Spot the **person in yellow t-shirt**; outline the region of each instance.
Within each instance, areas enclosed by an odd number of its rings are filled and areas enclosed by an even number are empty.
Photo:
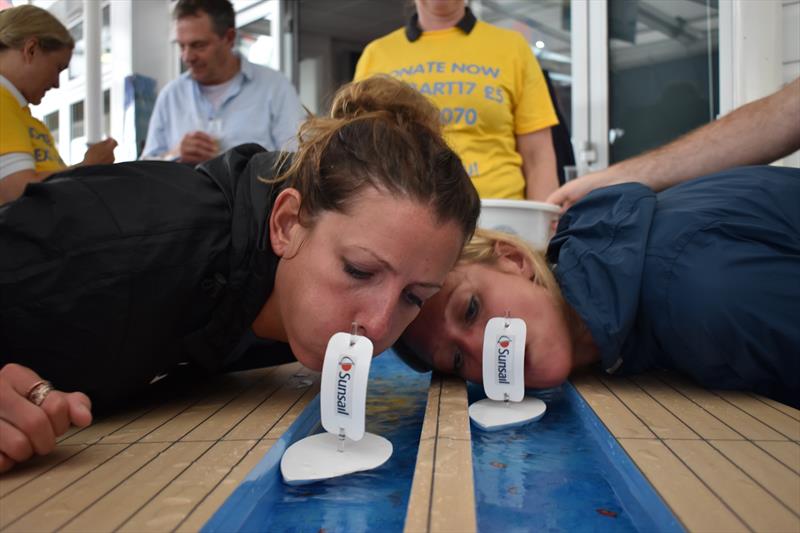
[[[370,43],[357,64],[355,79],[359,80],[376,73],[386,73],[408,83],[432,99],[439,108],[447,139],[459,155],[481,197],[543,200],[558,187],[556,161],[550,130],[558,121],[542,72],[528,43],[519,33],[477,21],[463,0],[416,0],[417,12],[406,26]]]
[[[30,5],[25,5],[0,11],[0,131],[0,205],[19,198],[28,183],[41,181],[54,173],[66,168],[56,148],[52,135],[43,123],[31,115],[29,104],[38,104],[49,89],[58,86],[59,73],[68,66],[74,46],[74,41],[66,28],[46,10]],[[81,165],[113,163],[116,141],[109,139],[89,146]]]

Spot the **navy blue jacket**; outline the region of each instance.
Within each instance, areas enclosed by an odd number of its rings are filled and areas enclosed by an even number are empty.
[[[744,167],[696,179],[657,194],[641,184],[627,183],[594,191],[564,214],[548,250],[548,259],[556,264],[555,273],[565,298],[588,327],[600,351],[603,368],[611,374],[632,374],[657,366],[686,373],[704,387],[753,391],[796,406],[800,403],[800,169],[769,167]]]

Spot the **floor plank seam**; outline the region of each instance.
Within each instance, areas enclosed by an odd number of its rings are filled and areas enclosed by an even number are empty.
[[[144,439],[155,431],[174,419],[185,411],[198,403],[202,398],[192,403],[172,417],[157,426],[137,439],[129,443],[125,449],[137,443],[163,443],[171,444],[160,453],[162,453],[169,449],[181,440],[187,434],[195,429],[209,418],[215,414],[226,405],[239,396],[237,395],[204,420],[200,422],[185,434],[177,439],[173,440],[153,441],[145,441]],[[103,438],[112,435],[142,417],[160,407],[155,405],[154,408],[147,411],[136,417],[129,422],[103,437]],[[126,444],[123,442],[109,443],[105,443],[101,440],[87,446],[104,445],[111,445]],[[214,443],[219,442],[219,439],[210,439],[208,440],[199,440],[190,442],[209,442]],[[260,380],[258,380],[250,386],[255,387]],[[241,395],[245,390],[240,390]],[[241,439],[244,440],[252,440],[250,439]]]
[[[57,530],[62,530],[97,503],[119,487],[129,481],[134,475],[154,461],[163,453],[173,446],[168,446],[161,451],[122,480],[93,501],[87,505],[67,521],[57,528]],[[131,446],[135,443],[131,443]]]
[[[3,526],[2,530],[6,530],[15,523],[19,521],[60,494],[86,477],[96,470],[122,453],[134,444],[128,444],[119,451],[96,465],[52,494],[45,499],[24,512],[19,516],[4,526]]]
[[[609,384],[606,380],[601,378],[601,382],[611,394],[613,396],[617,399],[628,412],[632,415],[656,438],[658,438],[658,436],[642,418],[625,402]],[[629,383],[633,383],[627,378],[622,378]],[[608,431],[618,439],[619,437]]]
[[[256,406],[240,418],[240,420],[219,439],[215,441],[208,441],[217,443],[222,442],[231,442],[254,441],[253,445],[248,448],[237,462],[231,466],[228,470],[205,494],[180,521],[172,531],[178,530],[202,505],[207,499],[231,474],[238,465],[262,442],[267,439],[263,438],[278,424],[279,424],[298,403],[302,401],[311,389],[310,386],[297,397],[265,432],[259,437],[255,439],[225,439],[225,436],[235,429],[238,425],[260,406],[274,396],[291,378],[290,376],[286,382],[276,387]]]
[[[778,413],[788,416],[796,421],[800,424],[800,415],[793,415],[775,407],[776,406],[768,402],[762,397],[758,395],[751,393],[747,392],[746,395],[758,401],[764,405],[772,409]]]
[[[173,477],[159,489],[152,494],[121,523],[112,531],[118,531],[124,527],[128,522],[145,508],[167,489],[182,475],[194,466],[201,459],[213,449],[215,445],[211,445],[199,455],[193,459]],[[181,441],[175,441],[173,445],[177,444]],[[167,448],[168,450],[171,446]]]
[[[238,421],[221,436],[218,440],[232,441],[241,440],[251,440],[249,439],[228,439],[225,437],[235,430],[244,420],[261,407],[264,403],[273,398],[276,393],[283,387],[279,385],[275,388],[264,398],[260,402],[244,415],[240,417]],[[275,422],[272,426],[258,438],[261,438],[272,429],[291,408],[291,405]],[[299,397],[302,398],[303,394]]]
[[[671,454],[691,472],[698,481],[709,490],[710,493],[726,508],[751,532],[756,533],[755,529],[751,527],[745,519],[730,506],[728,502],[711,487],[704,478],[699,475],[684,459],[668,446],[666,442],[661,442]]]
[[[768,428],[783,436],[788,440],[793,440],[790,436],[785,434],[782,430],[771,425],[766,421],[749,412],[737,404],[724,397],[717,394],[717,396],[746,415],[756,420]],[[785,415],[785,414],[769,405],[765,404],[779,413]]]
[[[685,428],[697,437],[698,440],[704,438],[700,435],[690,426],[676,413],[675,413],[663,404],[640,384],[634,381],[630,381],[633,385],[639,388],[642,392],[644,394],[650,398],[672,416]],[[657,433],[652,428],[649,424],[646,424],[644,420],[641,420],[651,432],[658,437]],[[697,440],[695,439],[685,439],[688,440]]]
[[[286,415],[293,408],[302,400],[313,385],[310,385],[291,403],[281,416],[276,419],[257,439],[258,440],[263,439],[271,430],[277,426]],[[219,439],[222,440],[230,441],[243,440],[252,440],[250,439],[226,439],[225,437],[233,431],[251,414],[259,408],[265,402],[284,387],[279,385],[271,394],[244,416]]]
[[[114,434],[124,429],[138,420],[151,413],[157,410],[161,406],[154,402],[151,407],[138,415],[121,426],[101,437],[98,442],[104,438],[109,437]]]
[[[782,506],[795,516],[800,519],[800,513],[796,510],[790,508],[767,487],[751,476],[747,471],[742,468],[722,450],[715,446],[713,442],[708,442],[708,444],[722,456],[726,460],[755,484],[771,496],[773,500]]]
[[[433,506],[434,502],[435,492],[436,466],[437,455],[439,439],[440,420],[442,401],[442,396],[444,385],[444,380],[441,375],[436,374],[438,392],[437,397],[435,436],[436,437],[433,443],[432,466],[430,496],[428,504],[427,523],[426,531],[430,533],[432,526]]]
[[[91,445],[82,445],[85,447],[83,449],[75,453],[52,465],[48,468],[30,479],[26,481],[17,487],[0,497],[0,503],[2,503],[2,500],[19,490],[40,477],[46,474],[58,466],[78,455],[88,450]]]
[[[218,408],[196,424],[192,428],[187,430],[184,434],[176,438],[176,442],[181,442],[188,435],[218,413],[228,405],[240,396],[246,392],[243,388],[234,396],[224,403]],[[185,442],[191,442],[190,440]]]
[[[153,501],[179,477],[192,467],[213,448],[216,443],[220,442],[219,439],[214,440],[186,441],[181,440],[187,435],[217,413],[231,402],[243,394],[252,387],[256,386],[261,382],[262,378],[257,378],[251,383],[233,391],[234,395],[229,401],[225,403],[175,440],[159,441],[147,441],[148,443],[153,442],[166,442],[172,444],[165,449],[164,452],[171,448],[176,444],[182,442],[206,442],[212,444],[206,450],[190,462],[156,492],[152,494],[136,509],[131,513],[125,519],[114,531],[117,531],[122,528],[135,516]],[[196,405],[205,398],[201,396],[198,400],[188,406],[169,420],[173,420],[182,413]],[[137,442],[142,442],[147,436],[151,434],[166,423],[165,422],[141,437]]]
[[[314,385],[311,385],[291,404],[282,417],[279,418],[274,424],[270,426],[270,429],[265,432],[259,439],[264,439],[282,420],[284,416],[296,406],[301,402],[302,402],[306,395],[313,391],[310,398],[307,403],[311,403],[318,396],[319,392]],[[279,436],[274,438],[281,438]],[[299,412],[297,416],[299,416]],[[321,424],[321,420],[319,423]]]
[[[753,393],[746,393],[750,396],[771,407],[779,412],[784,414],[792,418],[800,423],[800,410],[777,401],[773,400],[757,395]],[[776,403],[780,405],[780,407],[775,405]],[[783,407],[784,409],[779,408]]]
[[[785,442],[783,441],[765,441],[760,440],[756,441],[753,441],[753,444],[763,451],[769,455],[774,459],[794,472],[800,478],[800,450],[798,450],[798,460],[799,460],[797,465],[791,465],[787,464],[780,458],[775,455],[769,450],[760,445],[760,442]]]
[[[171,417],[165,420],[159,424],[137,439],[137,442],[141,441],[151,434],[157,431],[177,418],[200,402],[203,396],[199,396],[196,400],[192,402],[190,401],[188,405],[176,413]],[[150,442],[170,442],[168,441],[147,441]]]
[[[178,530],[192,515],[193,513],[197,511],[206,500],[231,474],[238,465],[243,462],[248,455],[258,446],[261,441],[262,440],[255,440],[254,444],[247,450],[235,464],[231,466],[226,474],[220,478],[218,482],[213,485],[206,493],[186,514],[172,530],[173,532]]]
[[[658,379],[666,386],[674,390],[678,394],[684,397],[688,401],[692,403],[722,424],[733,432],[741,436],[744,440],[748,439],[738,431],[716,415],[708,410],[707,408],[696,401],[681,390],[676,387],[671,383],[664,380],[661,375],[656,375],[656,379]]]

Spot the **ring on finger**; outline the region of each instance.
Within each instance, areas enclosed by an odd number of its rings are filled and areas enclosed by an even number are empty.
[[[41,380],[33,384],[28,391],[26,396],[29,401],[38,406],[42,404],[46,397],[53,389],[52,385],[49,381]]]

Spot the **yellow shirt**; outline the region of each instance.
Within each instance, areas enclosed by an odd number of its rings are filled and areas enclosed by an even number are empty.
[[[31,115],[28,105],[22,106],[15,96],[5,87],[0,84],[0,155],[12,153],[27,153],[33,157],[36,172],[61,170],[66,167],[57,150],[51,134],[47,127],[40,121]]]
[[[555,125],[558,121],[542,72],[530,47],[521,34],[478,21],[468,35],[457,27],[441,30],[424,32],[417,41],[409,42],[402,28],[367,45],[357,65],[355,79],[359,80],[376,73],[386,73],[408,83],[427,96],[439,107],[447,140],[461,158],[481,197],[490,198],[525,198],[525,180],[522,171],[522,157],[516,150],[516,135],[526,134]]]

